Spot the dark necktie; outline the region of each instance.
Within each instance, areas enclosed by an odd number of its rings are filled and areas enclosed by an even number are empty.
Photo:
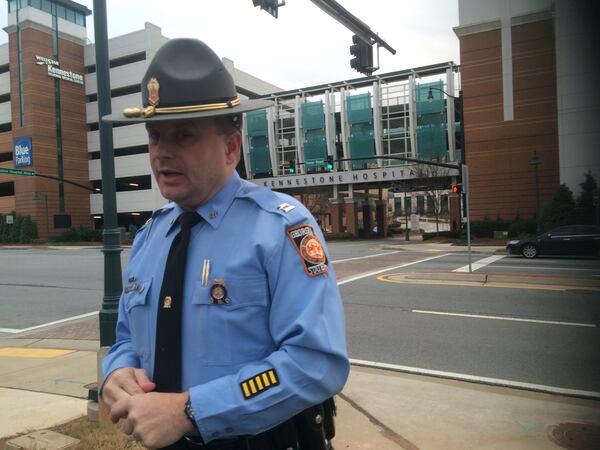
[[[190,232],[192,227],[200,222],[201,218],[196,212],[183,212],[178,219],[181,229],[174,239],[169,252],[166,264],[158,303],[154,376],[157,392],[179,392],[181,388],[181,321],[184,297],[184,281]]]

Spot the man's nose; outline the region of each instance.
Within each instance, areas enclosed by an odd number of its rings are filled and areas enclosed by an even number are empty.
[[[153,146],[153,148],[155,155],[161,158],[169,158],[173,157],[174,151],[173,147],[168,140],[164,139],[159,139]]]

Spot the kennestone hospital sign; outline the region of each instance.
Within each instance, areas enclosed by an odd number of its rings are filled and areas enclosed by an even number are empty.
[[[82,85],[84,84],[84,79],[83,75],[67,70],[61,69],[59,66],[59,62],[50,58],[42,57],[44,56],[35,55],[37,65],[47,65],[47,71],[49,76]]]
[[[303,175],[296,175],[277,177],[256,179],[250,180],[255,183],[273,189],[335,185],[367,183],[380,182],[419,178],[425,177],[421,170],[417,170],[417,165],[409,165],[409,166],[389,168],[383,168],[338,172],[319,173]],[[454,169],[445,169],[443,176],[454,176],[458,175],[458,170]]]

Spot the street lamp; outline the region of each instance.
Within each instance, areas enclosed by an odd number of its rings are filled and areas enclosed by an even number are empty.
[[[50,238],[49,233],[49,217],[48,202],[48,198],[47,194],[44,194],[40,192],[36,191],[35,193],[34,191],[34,200],[38,201],[40,197],[44,197],[45,202],[45,206],[46,232],[46,239],[48,242]]]
[[[541,163],[541,160],[537,154],[538,153],[534,150],[532,159],[529,164],[534,166],[535,174],[535,198],[536,220],[536,234],[541,234],[541,224],[540,209],[539,186],[539,180],[538,167]]]

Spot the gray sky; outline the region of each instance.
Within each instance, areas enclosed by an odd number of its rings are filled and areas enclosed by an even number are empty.
[[[107,0],[108,38],[141,29],[147,21],[160,27],[167,38],[195,37],[204,41],[220,55],[233,60],[236,67],[285,89],[290,89],[353,78],[362,76],[349,67],[352,33],[308,0],[287,0],[285,6],[279,8],[278,20],[253,5],[252,0]],[[337,0],[340,4],[360,19],[398,52],[394,55],[380,48],[380,70],[374,73],[382,73],[448,61],[460,62],[458,40],[451,28],[458,25],[458,1],[452,0]],[[3,1],[0,7],[0,25],[6,26],[7,4]],[[88,38],[94,42],[92,15],[88,19]],[[82,4],[93,10],[93,0],[78,0]],[[0,34],[0,44],[7,42],[7,35],[3,30]]]

